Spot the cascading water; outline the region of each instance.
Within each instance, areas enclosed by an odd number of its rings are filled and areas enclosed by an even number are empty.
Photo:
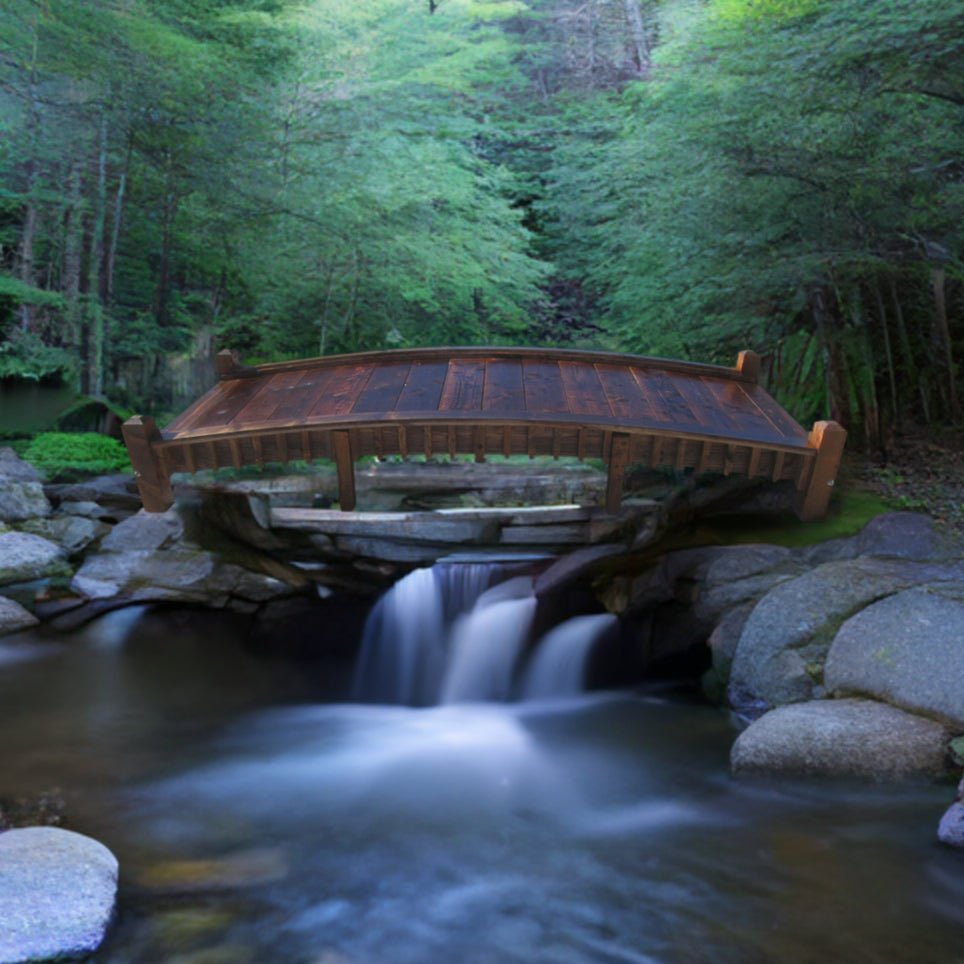
[[[375,606],[366,624],[354,686],[355,699],[365,702],[424,705],[508,700],[517,693],[517,679],[537,605],[530,576],[517,576],[487,587],[501,575],[503,567],[497,564],[439,564],[430,569],[417,569],[398,582]],[[535,655],[524,676],[523,699],[542,699],[575,694],[583,690],[585,667],[591,647],[616,617],[605,615],[573,618],[552,631],[535,647]]]
[[[583,691],[588,658],[593,646],[605,631],[615,624],[617,618],[610,614],[573,617],[548,632],[541,641],[527,670],[522,689],[522,698],[526,700],[550,699],[558,697],[575,695]]]
[[[436,704],[447,661],[448,636],[453,620],[460,614],[471,607],[489,584],[496,567],[485,564],[460,564],[415,570],[396,583],[377,603],[366,621],[354,688],[355,699],[366,702],[418,705]]]

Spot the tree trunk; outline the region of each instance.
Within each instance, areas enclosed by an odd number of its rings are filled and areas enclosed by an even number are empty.
[[[902,421],[901,408],[898,395],[896,375],[887,315],[883,298],[880,288],[879,280],[875,280],[873,288],[879,323],[883,341],[889,388],[892,414],[897,430],[900,431],[902,427]]]
[[[942,394],[945,399],[946,409],[951,419],[957,422],[961,417],[961,408],[957,394],[955,376],[956,372],[953,357],[953,352],[946,307],[945,282],[945,271],[943,267],[932,269],[931,277],[935,308],[934,323],[934,337],[937,359],[937,366],[943,379]]]
[[[37,191],[39,184],[39,164],[37,159],[40,123],[40,110],[37,71],[39,40],[38,22],[36,17],[33,24],[32,47],[28,81],[26,123],[29,156],[26,166],[26,206],[18,256],[18,277],[26,286],[34,287],[34,252],[39,214],[37,203]],[[33,306],[23,302],[20,306],[20,326],[23,331],[29,331],[33,325]]]
[[[624,0],[624,8],[631,46],[631,52],[636,75],[647,75],[652,66],[651,47],[643,21],[641,10],[638,0]]]
[[[825,378],[828,401],[832,419],[845,427],[850,427],[852,423],[852,415],[850,406],[846,358],[839,344],[839,321],[837,315],[838,307],[834,299],[831,305],[826,287],[816,287],[811,290],[810,301],[811,311],[825,364]],[[831,290],[830,299],[834,298]]]
[[[158,326],[167,326],[169,319],[170,295],[174,233],[178,204],[175,175],[173,169],[173,161],[168,159],[167,187],[165,193],[162,226],[162,244],[157,286],[155,291],[154,308],[155,320]]]
[[[88,331],[86,363],[87,371],[87,391],[92,395],[100,397],[103,393],[104,345],[105,338],[104,307],[101,299],[102,283],[102,271],[105,259],[104,239],[107,201],[107,189],[106,184],[107,168],[108,129],[106,112],[101,118],[97,160],[97,188],[94,206],[88,265],[87,327]]]
[[[80,159],[73,159],[69,176],[69,200],[65,220],[65,236],[61,280],[61,288],[66,304],[65,319],[66,325],[63,340],[67,347],[76,350],[81,342],[82,308],[80,298],[83,244],[84,238],[84,208],[82,188],[82,163]]]
[[[107,258],[104,274],[104,304],[109,308],[113,302],[114,275],[122,223],[127,182],[133,143],[131,138],[128,143],[128,150],[124,168],[120,175],[114,205],[113,221]]]

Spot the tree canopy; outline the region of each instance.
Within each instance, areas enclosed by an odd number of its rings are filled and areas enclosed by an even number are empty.
[[[951,421],[961,418],[959,359],[964,343],[962,111],[964,107],[964,5],[933,0],[469,0],[128,0],[11,0],[0,12],[0,377],[66,378],[85,392],[164,411],[195,390],[191,372],[219,346],[262,359],[410,345],[492,343],[582,345],[729,362],[739,348],[754,347],[767,358],[770,384],[801,420],[830,413],[877,444],[904,418]]]

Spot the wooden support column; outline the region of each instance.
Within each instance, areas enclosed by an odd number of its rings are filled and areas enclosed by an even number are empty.
[[[338,430],[331,432],[334,458],[336,463],[338,483],[340,510],[345,511],[350,511],[354,510],[356,502],[354,472],[354,461],[351,448],[350,436],[348,430]]]
[[[608,475],[606,499],[606,511],[611,514],[615,514],[619,512],[621,501],[626,467],[629,461],[630,437],[627,433],[613,433],[610,449],[608,468]]]
[[[802,521],[814,521],[823,518],[826,513],[839,467],[847,434],[846,430],[835,421],[822,421],[815,423],[809,437],[809,446],[817,451],[813,460],[808,484],[798,500],[797,514]]]
[[[173,495],[168,474],[162,464],[159,452],[154,447],[162,438],[153,418],[149,416],[134,416],[122,424],[122,434],[129,453],[143,507],[148,512],[163,512],[173,504]]]
[[[740,352],[737,359],[736,368],[746,380],[751,381],[755,383],[759,381],[759,377],[761,366],[761,356],[750,350],[745,350]]]

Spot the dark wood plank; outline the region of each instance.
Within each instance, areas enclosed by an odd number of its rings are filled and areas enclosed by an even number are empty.
[[[595,369],[601,383],[615,421],[628,419],[642,422],[648,425],[660,422],[652,406],[642,393],[638,382],[628,367],[612,365],[596,365]]]
[[[447,372],[438,406],[439,411],[481,411],[485,376],[485,362],[481,360],[465,360],[453,359],[447,366]]]
[[[766,418],[785,442],[806,444],[808,433],[762,388],[758,385],[749,383],[738,383],[741,389],[747,397]]]
[[[525,402],[522,361],[513,360],[491,360],[486,362],[482,406],[484,411],[508,413],[513,413],[523,416],[525,411]]]
[[[180,433],[189,433],[204,429],[227,427],[232,419],[258,392],[270,380],[270,376],[233,380],[218,386],[220,390],[212,399],[212,403],[202,411],[196,413],[176,430]]]
[[[368,365],[344,365],[329,370],[330,377],[319,397],[308,413],[308,417],[336,416],[350,413],[359,394],[366,384],[372,373],[372,368]]]
[[[306,418],[308,413],[319,399],[326,386],[329,379],[330,372],[323,369],[315,369],[304,372],[298,382],[288,390],[284,399],[275,410],[271,417],[271,421],[290,421],[303,422]]]
[[[531,414],[558,413],[568,413],[569,409],[561,373],[558,364],[553,361],[544,362],[526,359],[523,364],[523,385],[526,411]]]
[[[579,414],[603,417],[612,417],[612,412],[604,389],[594,366],[580,362],[561,361],[559,367],[569,410],[573,414]]]
[[[692,412],[708,434],[738,434],[740,426],[728,411],[720,408],[714,395],[699,377],[691,378],[672,376],[675,388],[686,400]]]
[[[632,373],[639,385],[641,391],[655,411],[658,418],[664,423],[689,431],[697,430],[702,423],[686,399],[676,386],[671,375],[666,371],[632,368]]]
[[[356,400],[352,408],[352,413],[385,413],[393,411],[401,391],[405,384],[412,364],[404,362],[396,364],[380,365],[374,368],[368,381]]]
[[[295,371],[278,372],[265,382],[258,392],[235,414],[230,423],[233,428],[242,428],[246,425],[258,424],[272,419],[275,411],[286,399],[290,390],[300,381],[304,373]]]
[[[395,410],[399,412],[437,412],[448,372],[448,364],[444,362],[414,362],[411,366],[408,377],[395,405]]]
[[[751,402],[744,390],[744,383],[706,378],[702,382],[716,400],[718,409],[734,422],[737,427],[728,433],[750,441],[773,442],[781,445],[786,442],[786,438],[762,412],[759,407]]]

